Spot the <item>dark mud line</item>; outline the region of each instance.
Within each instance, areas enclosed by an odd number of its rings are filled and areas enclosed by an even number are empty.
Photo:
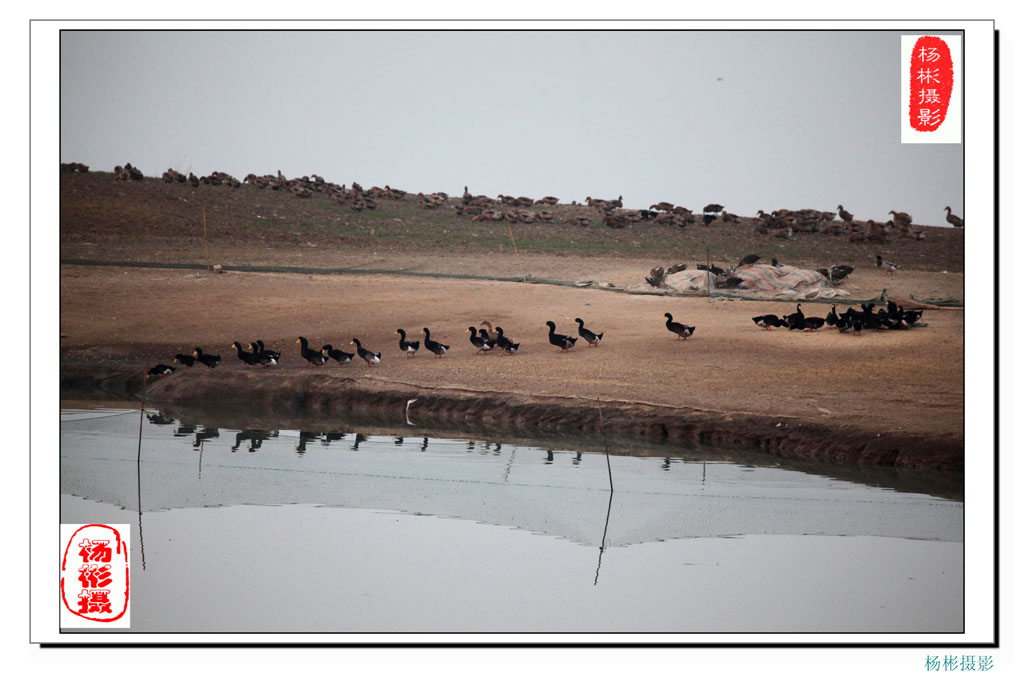
[[[330,417],[375,424],[412,422],[416,427],[458,428],[510,434],[592,438],[604,434],[687,448],[710,447],[756,452],[793,462],[845,464],[953,471],[964,470],[964,441],[903,433],[870,433],[850,427],[805,423],[786,418],[727,414],[611,402],[557,400],[467,391],[448,392],[426,389],[384,389],[350,378],[287,372],[279,370],[248,372],[207,372],[194,368],[152,382],[146,387],[146,403],[217,408],[238,407],[265,414],[275,413]],[[138,370],[116,365],[61,364],[61,396],[123,399],[138,394],[142,388]]]
[[[717,289],[710,293],[705,291],[671,291],[663,289],[655,289],[634,291],[622,287],[576,284],[576,282],[529,276],[515,277],[414,271],[401,269],[384,269],[353,267],[349,268],[322,268],[295,266],[243,265],[222,265],[225,272],[267,273],[272,274],[280,273],[322,275],[378,275],[525,283],[580,288],[589,288],[634,295],[694,298],[706,298],[710,296],[720,300],[768,301],[773,303],[818,301],[828,303],[856,305],[869,302],[880,303],[885,301],[884,292],[870,298],[837,298],[816,300],[777,298],[764,298],[744,295],[734,291]],[[209,272],[209,267],[195,263],[168,263],[67,258],[60,261],[61,265],[103,267],[194,270]],[[964,303],[954,300],[937,301],[918,301],[930,308],[961,308]]]
[[[281,273],[336,275],[342,274],[369,275],[385,275],[494,281],[505,282],[524,282],[523,277],[512,277],[424,272],[401,269],[377,269],[356,267],[350,268],[321,268],[296,266],[238,265],[222,265],[225,272]],[[196,270],[209,272],[209,266],[195,263],[170,263],[127,261],[114,261],[74,258],[60,260],[61,265],[136,268]],[[527,276],[525,282],[532,284],[542,284],[577,287],[573,282]]]

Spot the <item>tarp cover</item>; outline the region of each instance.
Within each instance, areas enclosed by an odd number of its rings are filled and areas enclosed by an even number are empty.
[[[778,266],[754,264],[741,266],[731,275],[743,281],[736,288],[723,289],[715,284],[715,278],[708,271],[698,270],[685,270],[666,276],[664,280],[665,287],[679,291],[716,291],[720,289],[770,298],[796,298],[809,299],[848,296],[849,292],[832,287],[823,275],[813,270],[800,269],[783,265]],[[725,277],[720,277],[718,282],[724,282]]]

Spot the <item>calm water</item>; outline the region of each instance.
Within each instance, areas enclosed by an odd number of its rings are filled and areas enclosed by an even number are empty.
[[[963,505],[960,501],[777,467],[704,458],[692,451],[655,457],[611,456],[614,493],[609,489],[609,461],[603,453],[429,436],[401,430],[402,436],[273,428],[241,430],[183,421],[153,412],[143,422],[142,459],[137,465],[138,411],[82,408],[61,410],[61,522],[132,524],[132,631],[185,632],[671,632],[960,632],[963,627]]]

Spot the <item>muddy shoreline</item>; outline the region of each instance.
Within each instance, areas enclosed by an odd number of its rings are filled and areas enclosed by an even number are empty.
[[[245,407],[257,415],[301,413],[309,419],[339,417],[371,425],[404,424],[408,421],[421,428],[458,429],[525,437],[549,434],[594,438],[626,438],[693,449],[702,446],[749,451],[796,463],[827,463],[962,472],[964,465],[964,440],[903,432],[869,432],[852,426],[815,424],[784,417],[749,415],[678,409],[627,401],[600,401],[465,390],[439,390],[339,376],[280,371],[263,373],[190,371],[151,381],[146,388],[146,405],[210,408]],[[128,398],[141,396],[142,382],[137,368],[117,363],[69,363],[61,365],[61,398]]]

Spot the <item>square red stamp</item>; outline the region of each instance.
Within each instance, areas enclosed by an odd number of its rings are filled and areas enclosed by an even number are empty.
[[[901,142],[906,143],[960,143],[962,139],[962,90],[961,36],[957,35],[902,35],[901,40]]]
[[[61,524],[60,591],[61,628],[126,628],[130,626],[130,557],[129,552],[130,524]]]

